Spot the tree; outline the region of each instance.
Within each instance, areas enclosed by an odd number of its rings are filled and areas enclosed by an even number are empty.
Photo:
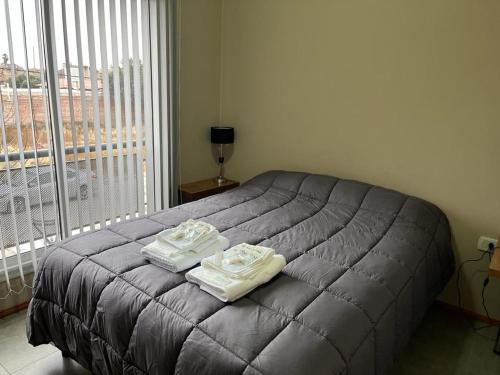
[[[131,96],[131,100],[133,105],[135,99],[134,96],[134,89],[135,85],[134,78],[134,66],[133,59],[129,59],[129,72],[130,76]],[[124,73],[123,62],[119,68],[120,95],[123,99],[124,93]],[[114,80],[113,82],[114,76],[113,68],[112,65],[109,69],[108,76],[111,98],[114,96]],[[143,87],[143,65],[141,60],[140,62],[140,88],[142,93]]]
[[[28,88],[28,81],[26,73],[22,73],[16,76],[16,84],[17,88]],[[29,74],[29,79],[30,87],[32,88],[36,87],[40,87],[41,83],[41,80],[39,76],[33,74]]]

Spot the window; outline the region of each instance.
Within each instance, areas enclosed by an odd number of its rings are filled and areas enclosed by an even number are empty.
[[[173,149],[169,141],[174,130],[173,66],[174,56],[174,1],[144,0],[0,0],[0,154],[0,245],[3,274],[0,278],[8,281],[15,271],[24,282],[24,271],[36,267],[38,257],[47,245],[80,232],[101,228],[125,219],[149,213],[173,203],[171,155]]]

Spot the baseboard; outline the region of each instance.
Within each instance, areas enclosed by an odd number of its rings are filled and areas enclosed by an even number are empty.
[[[16,313],[27,308],[28,306],[30,301],[26,301],[18,305],[8,308],[4,310],[0,311],[0,319],[1,319],[5,317]]]
[[[492,323],[494,325],[500,325],[500,320],[495,319],[491,319],[491,321],[485,316],[470,310],[462,308],[461,310],[458,306],[442,301],[438,300],[436,300],[436,304],[446,309],[454,312],[463,314],[472,319],[478,320],[488,324]]]

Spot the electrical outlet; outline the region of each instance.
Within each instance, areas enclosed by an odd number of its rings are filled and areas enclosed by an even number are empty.
[[[485,251],[489,251],[489,243],[493,243],[493,244],[496,248],[498,240],[493,238],[485,237],[487,236],[482,236],[480,237],[479,237],[477,245],[478,250]]]

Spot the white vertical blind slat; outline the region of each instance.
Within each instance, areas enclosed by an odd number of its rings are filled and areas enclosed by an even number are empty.
[[[62,122],[61,101],[59,82],[59,75],[57,65],[57,50],[55,42],[54,11],[52,2],[43,2],[43,10],[45,22],[42,26],[44,29],[44,40],[46,51],[47,80],[51,117],[52,138],[54,143],[54,154],[56,174],[57,200],[59,211],[62,233],[62,237],[66,237],[71,234],[70,209],[66,163],[64,135],[64,130]]]
[[[129,214],[132,218],[136,210],[133,197],[134,187],[134,164],[133,155],[132,132],[131,94],[130,66],[129,53],[128,33],[127,14],[127,4],[126,0],[122,0],[120,8],[121,20],[121,31],[123,72],[124,82],[124,106],[125,112],[126,134],[127,163],[128,187]]]
[[[102,162],[102,156],[101,145],[102,147],[101,137],[98,90],[97,81],[97,75],[95,49],[94,27],[93,20],[93,11],[92,0],[86,0],[86,8],[87,34],[89,51],[90,73],[93,103],[93,118],[94,134],[96,158],[96,162],[98,193],[99,204],[98,209],[101,227],[102,228],[106,226],[104,191],[104,178]]]
[[[170,155],[169,143],[170,113],[170,106],[169,97],[163,89],[169,87],[169,78],[168,63],[169,57],[168,40],[168,36],[165,28],[168,21],[167,6],[164,4],[160,4],[158,29],[159,39],[159,51],[162,51],[159,57],[161,70],[160,74],[161,80],[161,84],[159,90],[161,93],[160,97],[161,119],[158,127],[160,129],[160,151],[161,155]],[[161,167],[161,185],[162,197],[161,201],[162,207],[169,207],[170,203],[170,197],[163,187],[169,186],[170,165],[166,160],[169,158],[162,158]]]
[[[43,219],[43,212],[42,193],[40,181],[40,174],[37,143],[36,140],[35,121],[34,120],[32,94],[31,87],[28,55],[27,48],[26,33],[24,9],[24,0],[19,1],[20,8],[21,22],[23,38],[24,59],[26,68],[25,69],[26,78],[28,93],[28,107],[30,119],[30,131],[35,156],[35,160],[37,199],[40,212],[43,238],[46,238],[45,223]],[[37,259],[35,246],[34,245],[30,248],[32,264],[35,272],[37,268]],[[28,225],[31,227],[33,223],[29,222]]]
[[[82,47],[82,38],[81,31],[79,2],[78,0],[74,0],[74,18],[75,24],[76,46],[80,93],[80,102],[82,117],[83,136],[86,173],[89,177],[93,175],[91,166],[90,153],[90,143],[88,117],[87,97],[84,77]],[[96,220],[94,214],[94,207],[95,207],[93,191],[95,190],[93,181],[89,178],[88,185],[88,198],[89,202],[88,207],[89,225],[91,230],[95,230],[95,224]]]
[[[150,29],[154,35],[151,36],[151,61],[155,61],[158,63],[153,67],[151,67],[151,72],[152,90],[150,99],[152,103],[153,148],[154,174],[154,209],[160,208],[162,203],[161,188],[161,164],[162,166],[161,157],[161,99],[160,94],[161,80],[160,72],[162,59],[160,53],[160,36],[158,35],[159,27],[159,0],[150,0]]]
[[[10,165],[9,155],[7,142],[7,138],[5,126],[4,113],[3,94],[0,86],[0,126],[2,134],[2,144],[5,151],[5,161],[6,173],[8,188],[8,192],[10,208],[12,215],[13,220],[12,225],[13,234],[16,240],[15,246],[16,248],[16,254],[20,276],[21,280],[24,286],[25,281],[23,269],[21,261],[21,256],[18,238],[19,238],[19,233],[17,225],[17,217],[14,204],[13,197],[13,189],[11,172]]]
[[[11,286],[8,269],[6,258],[6,253],[4,245],[3,246],[4,241],[3,236],[3,232],[1,226],[0,227],[0,249],[2,257],[2,263],[4,275],[5,280],[7,289],[9,291],[11,290]],[[2,115],[1,110],[0,111],[0,115]]]
[[[98,1],[98,16],[99,26],[100,46],[102,79],[103,83],[104,109],[104,115],[106,134],[107,167],[108,182],[110,198],[109,200],[110,206],[110,217],[112,223],[116,222],[116,215],[115,201],[113,198],[115,193],[114,162],[114,156],[112,140],[111,115],[110,92],[108,72],[107,41],[104,2],[102,1]]]
[[[136,135],[136,154],[137,164],[136,168],[137,182],[136,180],[139,215],[143,215],[145,211],[144,208],[144,187],[143,164],[143,138],[142,115],[141,111],[142,109],[141,82],[140,70],[139,47],[139,36],[137,12],[138,12],[138,0],[132,0],[131,4],[132,30],[133,54],[133,68],[134,90],[134,104]]]
[[[151,48],[150,43],[151,39],[150,34],[150,21],[149,0],[141,0],[142,16],[143,59],[144,93],[144,122],[145,132],[146,154],[146,175],[147,197],[147,212],[150,213],[154,212],[155,205],[154,194],[154,180],[155,176],[154,171],[153,142],[153,129],[152,106],[152,86],[151,81],[152,77],[151,72]]]
[[[78,225],[81,231],[83,231],[82,202],[80,189],[81,183],[81,177],[79,171],[79,159],[77,149],[77,136],[75,118],[71,72],[71,66],[69,57],[69,53],[67,29],[66,0],[61,0],[62,20],[63,35],[66,70],[66,76],[69,104],[71,134],[73,153],[73,159],[76,172],[76,176],[77,184],[76,189],[77,203]]]
[[[120,71],[120,65],[118,53],[117,21],[115,0],[110,0],[110,21],[113,69],[113,89],[114,93],[115,115],[116,139],[117,143],[118,175],[119,184],[118,185],[118,191],[120,206],[120,219],[124,221],[126,213],[126,194],[123,189],[126,189],[124,178],[123,140],[122,123],[121,98]]]
[[[28,184],[26,170],[26,166],[24,154],[24,147],[21,126],[21,120],[19,110],[18,95],[16,81],[15,61],[12,38],[12,33],[8,1],[5,1],[5,17],[7,32],[8,45],[11,63],[10,63],[12,95],[17,136],[17,143],[19,151],[19,158],[21,167],[22,183],[22,190],[24,198],[24,204],[28,221],[27,226],[30,245],[30,250],[35,251],[34,241],[32,224],[32,218],[29,194],[28,193]],[[20,258],[20,249],[17,245],[18,255]],[[16,235],[16,242],[19,243],[19,239]],[[16,211],[17,207],[12,210]],[[19,268],[23,268],[21,264]]]
[[[48,161],[50,172],[50,178],[51,186],[55,186],[56,179],[54,173],[53,155],[52,148],[52,133],[49,124],[49,115],[48,102],[47,89],[45,84],[42,84],[42,96],[44,116],[45,129],[47,140]],[[45,76],[45,62],[43,48],[42,26],[40,16],[40,0],[35,0],[35,16],[37,39],[37,45],[39,58],[40,76],[43,80]],[[56,189],[52,187],[51,191],[53,212],[56,229],[56,239],[61,237],[59,221],[59,215],[57,214],[56,195]],[[42,211],[42,219],[45,223],[45,210]],[[44,244],[45,246],[48,240],[44,237]]]
[[[178,149],[176,145],[180,143],[179,132],[176,125],[178,116],[176,102],[177,93],[176,68],[177,70],[176,55],[177,41],[174,33],[171,31],[177,28],[176,22],[177,6],[176,0],[170,0],[166,3],[167,11],[167,20],[165,26],[165,32],[168,42],[168,58],[166,62],[169,82],[166,88],[166,95],[168,99],[169,106],[168,115],[169,120],[168,124],[169,142],[168,141],[169,152],[167,157],[169,169],[168,170],[168,180],[163,187],[168,190],[169,202],[169,207],[178,203],[178,197],[177,192],[179,180],[179,169],[177,168],[178,158]]]
[[[108,172],[108,188],[111,199],[109,199],[110,207],[110,214],[112,223],[116,222],[116,207],[114,196],[116,187],[115,184],[114,158],[113,147],[113,137],[111,125],[111,104],[108,74],[108,56],[106,30],[106,24],[104,6],[104,2],[99,0],[98,5],[99,33],[99,43],[101,50],[101,67],[104,102],[104,122],[106,130],[106,150],[107,156],[106,160]]]

